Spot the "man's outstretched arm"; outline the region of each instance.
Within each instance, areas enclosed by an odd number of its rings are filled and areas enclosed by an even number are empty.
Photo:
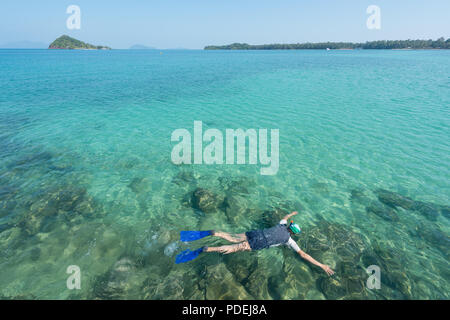
[[[300,249],[297,252],[302,258],[319,267],[325,271],[330,276],[334,274],[334,271],[327,265],[322,264]]]
[[[287,221],[290,217],[291,217],[299,213],[296,211],[293,212],[287,215],[282,219],[285,220]]]

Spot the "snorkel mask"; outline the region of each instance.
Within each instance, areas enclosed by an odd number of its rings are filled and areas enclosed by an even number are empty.
[[[289,228],[294,234],[298,234],[302,231],[301,230],[298,224],[295,224],[292,220],[289,226]]]

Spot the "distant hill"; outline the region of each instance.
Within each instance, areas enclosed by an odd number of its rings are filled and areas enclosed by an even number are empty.
[[[128,49],[133,50],[155,50],[158,48],[152,47],[151,47],[139,44],[136,44],[132,46]]]
[[[66,35],[63,35],[52,42],[48,48],[49,49],[80,49],[101,50],[109,50],[112,48],[105,46],[97,46],[86,43],[76,39],[70,37]]]
[[[0,48],[11,49],[45,49],[47,48],[47,44],[39,42],[25,41],[16,41],[18,42],[13,42],[7,43],[0,45]]]
[[[242,43],[234,43],[229,45],[217,46],[206,46],[204,50],[292,50],[315,49],[396,49],[450,49],[450,39],[446,40],[442,37],[434,41],[432,40],[392,40],[372,41],[363,43],[341,42],[304,43],[288,44],[275,44],[253,45]]]

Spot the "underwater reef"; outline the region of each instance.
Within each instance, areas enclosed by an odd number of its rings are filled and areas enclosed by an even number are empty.
[[[324,213],[307,215],[311,210],[307,201],[285,198],[283,193],[269,192],[261,202],[255,201],[260,185],[252,178],[241,176],[203,176],[191,170],[179,169],[169,179],[167,194],[174,192],[180,196],[160,199],[151,195],[153,188],[161,188],[151,177],[137,175],[126,180],[123,189],[127,198],[134,199],[132,210],[114,200],[104,201],[90,191],[90,176],[81,174],[66,160],[51,152],[36,150],[27,156],[18,158],[8,163],[8,174],[1,175],[0,202],[0,254],[2,269],[16,270],[9,278],[1,280],[0,299],[38,299],[52,297],[67,299],[355,299],[420,299],[427,298],[448,299],[448,266],[450,238],[438,222],[449,217],[449,206],[419,201],[386,189],[353,189],[348,192],[349,203],[353,206],[358,218],[384,226],[392,226],[410,238],[415,250],[428,252],[438,258],[434,266],[435,280],[421,277],[409,267],[415,258],[409,256],[410,249],[404,244],[391,240],[388,233],[378,234],[358,220],[352,225],[326,218]],[[204,254],[191,263],[174,265],[175,254],[188,247],[227,244],[222,240],[209,237],[190,244],[180,243],[179,230],[204,230],[215,229],[236,233],[273,226],[286,214],[295,210],[301,213],[294,218],[304,229],[295,239],[303,250],[316,259],[331,266],[337,272],[330,278],[320,269],[304,261],[292,250],[283,246],[255,252],[240,252],[228,255]],[[66,274],[60,268],[75,261],[83,266],[84,276],[83,289],[76,292],[61,291],[56,296],[53,290],[65,282]],[[381,290],[369,290],[366,284],[369,275],[365,269],[372,265],[380,266],[381,273]],[[45,182],[50,175],[52,183],[34,185],[24,193],[18,182],[37,175]],[[116,165],[128,171],[140,166],[139,160],[132,159]],[[28,282],[21,281],[21,277],[30,277],[33,269],[45,274],[39,280]],[[178,215],[169,215],[163,205],[167,202],[175,202]],[[148,215],[155,207],[158,202],[164,217]],[[327,191],[326,185],[315,184],[319,191]],[[416,219],[409,226],[403,224],[412,218]],[[137,226],[133,221],[142,221]]]

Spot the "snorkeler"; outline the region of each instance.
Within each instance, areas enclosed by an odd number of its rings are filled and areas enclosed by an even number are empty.
[[[211,231],[180,231],[180,239],[185,242],[197,240],[209,236],[219,237],[235,244],[231,245],[226,245],[218,247],[203,247],[193,251],[188,249],[176,256],[176,264],[190,261],[196,258],[201,252],[218,252],[226,254],[241,251],[253,251],[286,244],[299,254],[302,258],[323,269],[329,275],[333,275],[334,271],[330,267],[319,262],[300,249],[296,242],[291,238],[291,234],[297,234],[301,232],[300,227],[292,221],[287,226],[287,220],[299,212],[293,212],[284,217],[279,224],[273,227],[266,229],[249,231],[241,234],[231,234],[224,232],[209,230]]]

